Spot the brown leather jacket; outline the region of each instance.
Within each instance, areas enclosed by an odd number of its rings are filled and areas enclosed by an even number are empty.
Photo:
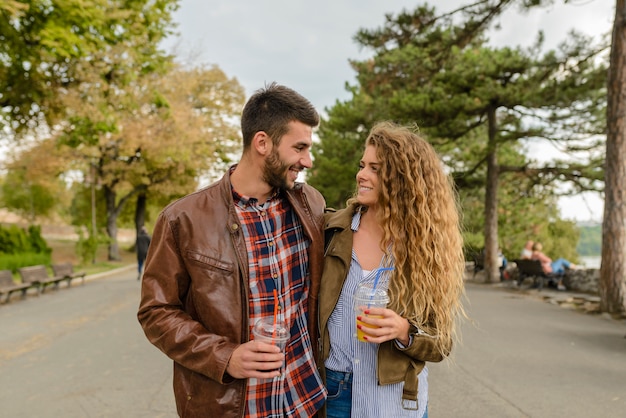
[[[319,314],[320,338],[320,354],[318,364],[318,368],[325,382],[325,374],[324,361],[328,358],[330,350],[330,342],[328,326],[328,321],[337,303],[350,267],[352,258],[353,234],[351,227],[352,218],[358,205],[354,204],[346,208],[325,214],[325,228],[326,244],[324,269],[319,298],[320,302]],[[418,380],[417,376],[425,366],[425,362],[441,362],[445,357],[435,349],[435,339],[418,331],[413,325],[410,331],[412,336],[410,346],[401,349],[393,340],[380,344],[377,357],[377,375],[380,386],[404,381],[404,388],[402,396],[398,401],[409,407],[414,407],[418,389]],[[318,416],[326,416],[325,407]]]
[[[226,368],[233,351],[238,345],[248,341],[248,263],[246,246],[232,198],[230,176],[228,172],[221,180],[206,188],[185,197],[171,204],[162,211],[155,226],[144,272],[138,318],[149,341],[174,361],[174,390],[178,414],[182,417],[242,417],[245,409],[246,379],[234,379],[227,374]],[[308,307],[308,327],[314,351],[317,343],[317,300],[323,260],[323,213],[325,202],[320,193],[308,185],[298,184],[294,189],[286,192],[286,196],[302,223],[305,233],[311,241],[309,252],[309,267],[310,281]]]

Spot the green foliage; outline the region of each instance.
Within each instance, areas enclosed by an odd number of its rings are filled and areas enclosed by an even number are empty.
[[[28,236],[28,242],[30,243],[30,247],[34,252],[39,253],[46,254],[50,254],[52,250],[51,249],[41,234],[41,227],[37,225],[30,225],[27,230]]]
[[[579,258],[574,244],[578,241],[578,229],[573,222],[560,220],[556,201],[553,196],[539,194],[537,190],[527,190],[522,187],[523,183],[509,177],[503,183],[499,191],[498,226],[498,243],[505,257],[510,260],[518,258],[525,243],[529,240],[538,241],[543,244],[545,253],[554,258],[565,257],[574,262]],[[484,248],[484,214],[482,193],[470,190],[461,190],[460,197],[463,209],[463,217],[465,248],[466,255],[478,252]]]
[[[84,229],[80,227],[75,229],[79,238],[76,244],[76,252],[80,259],[83,265],[94,262],[99,245],[106,245],[110,242],[110,238],[103,234],[99,234],[95,235],[91,233],[91,229],[87,228],[90,232],[85,238]]]
[[[492,2],[479,2],[467,7],[461,16],[436,15],[435,10],[425,5],[386,18],[382,28],[358,31],[355,38],[360,46],[373,52],[370,59],[350,62],[357,73],[357,84],[347,87],[353,98],[327,109],[328,119],[319,127],[320,146],[314,150],[315,166],[308,181],[325,193],[329,205],[338,205],[353,192],[355,169],[349,169],[359,160],[364,136],[376,120],[389,120],[420,127],[425,138],[433,144],[455,179],[464,213],[464,233],[468,251],[483,247],[486,235],[491,243],[497,240],[508,258],[516,258],[527,239],[542,241],[545,251],[555,250],[556,255],[576,259],[575,244],[578,239],[575,224],[560,221],[555,198],[556,185],[566,182],[573,189],[579,190],[600,188],[602,171],[595,158],[601,159],[602,145],[597,139],[603,132],[606,97],[606,57],[602,55],[604,45],[596,45],[578,34],[571,34],[557,51],[542,52],[542,36],[530,49],[490,47],[486,41],[486,29],[492,19],[514,2],[502,2],[497,10]],[[548,139],[568,151],[581,151],[589,161],[554,161],[544,165],[530,160],[524,154],[525,143]],[[499,236],[494,238],[493,219],[485,222],[485,199],[495,206],[495,195],[484,195],[487,176],[499,184],[497,208]],[[498,163],[486,166],[492,155]]]
[[[28,266],[39,265],[49,265],[51,262],[51,253],[31,253],[7,254],[0,252],[0,270],[10,270],[15,274],[19,268]]]
[[[347,132],[336,132],[330,131],[321,137],[321,144],[312,148],[312,152],[315,163],[307,178],[307,182],[318,189],[326,199],[327,206],[337,208],[344,208],[347,200],[355,192],[355,178],[363,151],[364,136]],[[323,125],[320,129],[323,131],[327,128]]]
[[[19,214],[32,221],[34,221],[37,217],[49,215],[56,205],[57,201],[53,190],[43,184],[31,181],[25,177],[26,169],[12,170],[8,172],[2,184],[2,199],[5,207]]]
[[[48,1],[32,0],[3,0],[0,4],[0,57],[0,109],[5,112],[0,121],[7,121],[15,132],[26,131],[44,120],[51,126],[64,115],[66,110],[59,92],[78,84],[83,78],[82,66],[103,51],[110,51],[123,45],[130,51],[125,58],[139,64],[132,72],[118,62],[102,66],[102,80],[113,77],[127,80],[139,74],[154,71],[163,67],[166,57],[159,49],[159,42],[172,31],[172,14],[178,7],[178,0],[89,0],[52,0]]]
[[[50,256],[51,249],[41,235],[41,228],[38,226],[29,226],[26,230],[15,225],[0,226],[0,253],[5,254],[36,253]]]
[[[41,228],[38,226],[29,226],[26,230],[15,225],[0,226],[0,269],[7,269],[16,272],[18,268],[33,265],[42,264],[46,265],[51,263],[51,249],[41,235]]]
[[[81,183],[76,183],[72,185],[73,196],[69,210],[71,218],[71,224],[75,226],[90,225],[89,229],[91,229],[92,212],[91,191],[91,186]],[[102,189],[95,189],[95,196],[96,220],[96,227],[99,229],[105,228],[107,216],[105,196]]]
[[[600,256],[602,248],[602,225],[594,225],[592,226],[579,226],[580,236],[577,247],[577,252],[583,256]]]

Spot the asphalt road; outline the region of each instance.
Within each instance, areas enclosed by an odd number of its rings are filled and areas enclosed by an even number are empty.
[[[176,417],[171,384],[171,362],[146,340],[135,316],[139,295],[139,285],[133,267],[102,278],[89,278],[83,287],[79,284],[22,300],[15,294],[9,304],[0,306],[0,417],[56,418],[115,417],[135,418]],[[626,417],[626,323],[567,310],[531,297],[485,285],[468,284],[468,309],[474,322],[463,326],[463,343],[454,349],[453,361],[430,365],[430,390],[429,413],[430,418],[482,417]]]

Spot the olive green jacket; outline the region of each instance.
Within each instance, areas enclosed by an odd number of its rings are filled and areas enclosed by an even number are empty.
[[[350,228],[353,215],[358,206],[352,205],[345,209],[325,213],[325,233],[326,243],[324,265],[319,297],[320,355],[319,370],[325,382],[325,375],[324,362],[329,357],[330,346],[328,324],[329,318],[337,303],[350,266],[353,240],[353,233]],[[403,349],[394,341],[390,341],[380,344],[378,352],[377,373],[379,384],[383,385],[396,383],[404,381],[404,389],[402,403],[411,407],[411,403],[417,400],[418,382],[417,376],[425,366],[425,362],[439,362],[444,359],[443,355],[435,349],[435,337],[429,335],[412,326],[410,331],[411,335],[410,345]]]

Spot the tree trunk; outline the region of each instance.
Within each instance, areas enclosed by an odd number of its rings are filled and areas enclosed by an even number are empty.
[[[147,200],[145,191],[138,193],[135,211],[135,222],[136,232],[138,233],[141,227],[145,225],[145,220],[146,208]]]
[[[108,261],[119,261],[121,258],[119,254],[119,249],[117,239],[117,221],[118,211],[116,207],[116,193],[109,187],[104,187],[107,212],[106,230],[110,240],[108,247]]]
[[[599,291],[601,299],[601,310],[615,315],[626,313],[626,157],[626,0],[617,0],[615,19],[613,28],[608,87],[606,156],[605,171],[605,196],[602,245],[602,257],[600,273]]]
[[[498,174],[497,151],[496,134],[497,130],[496,111],[495,107],[489,110],[488,117],[488,143],[487,166],[487,177],[485,199],[485,257],[484,262],[486,278],[486,283],[493,283],[500,280],[497,252],[498,248],[498,215],[497,210]]]

